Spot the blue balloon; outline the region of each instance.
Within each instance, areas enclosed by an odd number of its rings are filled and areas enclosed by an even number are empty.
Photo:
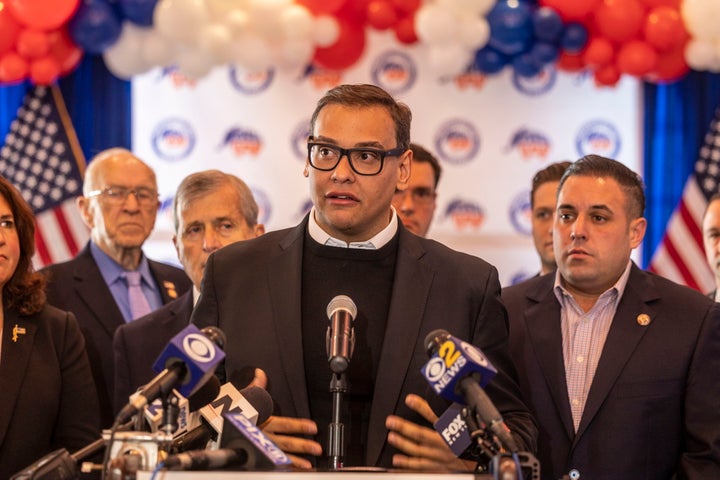
[[[514,69],[517,74],[522,77],[533,77],[539,74],[542,70],[542,66],[537,64],[532,57],[530,53],[526,52],[516,56],[513,58],[512,63]]]
[[[73,41],[86,52],[93,54],[100,54],[116,42],[120,35],[122,28],[120,19],[111,5],[104,0],[84,1],[68,24],[68,30]]]
[[[535,63],[541,66],[551,63],[554,63],[558,59],[560,51],[558,47],[553,44],[544,42],[536,42],[530,49],[529,53]]]
[[[560,39],[563,32],[564,26],[563,22],[559,14],[552,8],[543,6],[536,10],[533,15],[533,32],[536,39],[550,43],[557,43]]]
[[[499,0],[488,14],[487,18],[491,31],[489,45],[501,53],[512,56],[525,51],[531,43],[533,34],[532,23],[532,8],[530,4],[513,0]]]
[[[588,40],[588,32],[585,26],[579,23],[571,23],[567,24],[561,40],[561,47],[569,53],[578,53],[584,48]]]
[[[153,25],[153,14],[158,0],[119,0],[119,4],[120,10],[126,19],[131,22],[140,26],[148,27]]]
[[[476,69],[485,74],[494,74],[500,72],[508,62],[509,58],[505,55],[491,48],[486,46],[475,53],[474,65]]]

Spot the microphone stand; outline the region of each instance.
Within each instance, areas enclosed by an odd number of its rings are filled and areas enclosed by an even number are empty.
[[[345,451],[344,430],[344,426],[340,420],[340,416],[342,401],[342,396],[347,390],[347,380],[344,372],[340,373],[333,373],[331,378],[329,391],[333,394],[332,417],[328,430],[328,446],[329,468],[333,470],[339,470],[343,468],[343,463]]]

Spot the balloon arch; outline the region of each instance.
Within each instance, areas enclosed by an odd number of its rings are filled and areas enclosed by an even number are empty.
[[[391,30],[401,44],[425,46],[429,63],[438,76],[458,74],[472,67],[490,76],[510,67],[522,76],[533,77],[550,63],[565,71],[590,70],[598,86],[614,86],[624,74],[655,83],[673,82],[692,70],[720,72],[720,0],[241,0],[0,0],[0,85],[29,80],[36,84],[48,84],[74,70],[85,54],[102,55],[109,70],[123,80],[157,67],[177,66],[181,73],[191,78],[201,78],[217,65],[235,64],[249,71],[302,68],[310,63],[329,70],[342,70],[354,64],[364,52],[367,29]]]

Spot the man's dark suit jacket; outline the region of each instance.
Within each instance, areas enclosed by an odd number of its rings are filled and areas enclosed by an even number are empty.
[[[84,340],[73,315],[47,305],[40,313],[27,316],[19,315],[16,311],[5,309],[2,339],[2,359],[0,363],[0,479],[7,479],[53,450],[66,447],[72,453],[101,437],[97,396],[84,346]]]
[[[414,236],[399,223],[399,242],[394,283],[370,415],[366,464],[390,467],[393,450],[386,442],[385,418],[393,413],[421,424],[428,424],[404,405],[406,394],[415,393],[426,398],[437,413],[442,413],[448,405],[433,393],[419,370],[428,360],[424,339],[429,332],[441,328],[480,347],[499,371],[487,389],[511,429],[520,436],[521,446],[535,450],[536,426],[519,395],[515,369],[508,354],[506,312],[499,298],[500,288],[496,269],[479,258],[453,251],[439,243]],[[206,266],[202,294],[191,319],[200,327],[216,325],[227,335],[225,372],[230,376],[251,366],[264,369],[269,379],[269,390],[279,409],[277,415],[310,418],[301,335],[301,272],[304,238],[307,227],[307,216],[300,225],[227,246],[211,255]],[[327,432],[320,432],[319,440],[324,444]]]
[[[540,430],[538,449],[544,479],[555,480],[575,468],[583,479],[599,480],[646,479],[669,479],[677,472],[683,472],[678,478],[720,478],[720,316],[714,303],[702,294],[640,269],[633,265],[628,282],[609,331],[577,433],[574,432],[565,378],[559,304],[553,292],[554,273],[530,280],[503,290],[503,300],[508,308],[511,352],[519,372],[522,391],[538,422]]]
[[[110,427],[114,418],[112,404],[114,397],[113,382],[114,378],[112,345],[113,335],[117,327],[126,323],[92,255],[88,244],[74,259],[47,267],[43,272],[48,276],[47,294],[49,303],[60,308],[74,313],[86,340],[86,346],[98,392],[103,427]],[[149,260],[150,270],[160,290],[163,303],[168,303],[191,288],[191,282],[182,269],[173,266]]]
[[[191,289],[180,297],[149,314],[132,322],[120,326],[114,334],[113,347],[115,363],[115,378],[114,382],[115,396],[115,412],[119,411],[128,401],[129,396],[141,386],[153,379],[156,374],[152,368],[157,358],[164,349],[171,338],[188,325],[193,307],[193,294]]]

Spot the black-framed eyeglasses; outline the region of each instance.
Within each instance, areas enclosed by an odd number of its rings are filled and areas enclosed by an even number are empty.
[[[384,162],[385,156],[401,156],[407,149],[400,147],[388,150],[383,150],[369,147],[353,148],[345,149],[336,145],[310,141],[308,144],[308,157],[310,165],[317,170],[326,171],[330,171],[336,168],[343,156],[347,156],[350,165],[353,171],[360,175],[370,176],[379,174],[382,170]]]
[[[139,204],[146,206],[152,205],[156,203],[159,197],[158,192],[152,189],[144,187],[132,188],[117,186],[109,186],[102,189],[89,192],[86,196],[88,198],[92,198],[98,196],[103,196],[108,203],[117,204],[123,204],[127,199],[130,194],[133,194],[137,200]]]

